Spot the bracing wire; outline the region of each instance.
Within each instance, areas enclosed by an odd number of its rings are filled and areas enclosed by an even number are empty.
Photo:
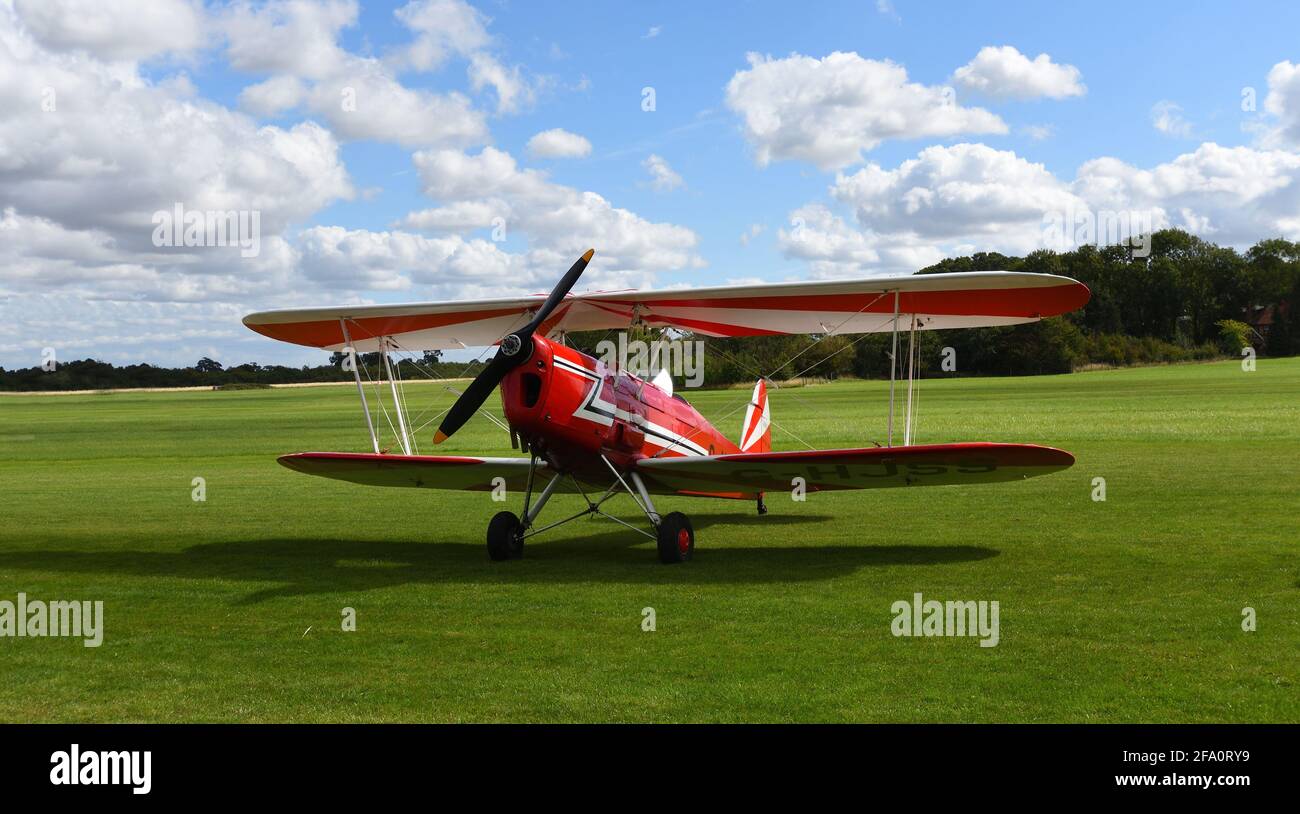
[[[860,314],[889,292],[883,292],[875,298],[853,313],[840,322],[829,331],[824,333],[816,339],[807,347],[802,350],[789,359],[779,367],[771,372],[766,378],[773,376],[785,367],[811,349],[817,344],[829,337],[835,335],[838,330],[850,320]]]

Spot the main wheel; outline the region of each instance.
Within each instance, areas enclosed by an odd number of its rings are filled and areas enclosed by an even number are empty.
[[[494,561],[522,558],[523,549],[522,527],[517,516],[507,511],[501,511],[492,518],[487,529],[487,547],[490,558]]]
[[[658,528],[657,539],[659,557],[662,563],[670,564],[688,561],[692,558],[694,547],[694,532],[689,520],[682,512],[672,512],[662,518]]]

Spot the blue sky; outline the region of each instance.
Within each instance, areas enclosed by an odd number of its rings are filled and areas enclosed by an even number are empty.
[[[588,244],[597,247],[590,283],[600,287],[659,286],[908,272],[939,257],[979,250],[1028,251],[1041,245],[1043,218],[1060,208],[1133,210],[1238,247],[1271,235],[1299,239],[1300,7],[1293,4],[1063,3],[713,3],[331,2],[211,3],[157,0],[144,12],[128,0],[107,3],[117,16],[74,21],[57,2],[0,0],[0,68],[14,78],[0,93],[9,115],[0,143],[0,192],[12,247],[0,250],[0,307],[10,311],[0,338],[0,365],[38,364],[40,348],[55,347],[65,357],[189,364],[200,354],[238,361],[316,362],[319,355],[247,335],[237,315],[266,307],[476,297],[544,290]],[[260,258],[244,263],[215,248],[159,253],[147,245],[149,214],[179,203],[198,210],[212,202],[260,211],[265,237]],[[488,221],[431,226],[413,215],[431,210],[439,219],[457,207],[509,213],[508,238],[494,242]],[[530,138],[557,127],[587,140],[591,152],[577,157],[542,157],[529,149]],[[369,75],[351,119],[331,108],[332,93]],[[461,188],[466,164],[498,173],[481,196]],[[296,89],[286,104],[257,103],[255,87],[276,81]],[[941,127],[932,95],[948,89],[960,121]],[[49,86],[60,90],[61,112],[32,112]],[[440,134],[438,122],[458,114],[476,134]],[[906,88],[885,87],[886,60],[906,71]],[[655,186],[648,165],[653,155],[678,181]],[[748,115],[780,119],[773,135],[749,127]],[[71,165],[88,176],[57,199]],[[877,105],[876,82],[909,110]],[[424,38],[440,55],[420,62],[412,46]],[[580,217],[562,224],[547,215],[570,206]],[[642,110],[645,87],[654,88],[655,110]],[[840,129],[835,143],[817,144],[821,133]],[[1255,93],[1255,110],[1241,109],[1247,88]],[[484,65],[499,79],[474,81]],[[963,66],[985,85],[957,76]]]
[[[1228,3],[1190,11],[1185,4],[1096,4],[1085,11],[1054,3],[897,3],[891,16],[869,2],[819,2],[802,14],[783,2],[614,4],[605,2],[526,3],[478,2],[506,53],[540,73],[553,76],[558,86],[529,112],[493,121],[493,143],[517,156],[533,134],[556,126],[582,133],[594,144],[587,161],[536,161],[560,183],[593,190],[648,218],[687,224],[699,233],[711,268],[661,275],[661,280],[725,282],[728,278],[783,278],[800,272],[800,264],[784,259],[770,237],[796,204],[824,195],[832,174],[789,162],[760,169],[724,102],[726,84],[752,51],[780,57],[793,52],[817,56],[843,50],[901,63],[912,80],[940,86],[986,44],[1011,45],[1030,56],[1044,52],[1081,69],[1089,92],[1081,99],[1016,101],[995,106],[1013,132],[980,139],[991,146],[1009,148],[1067,178],[1084,161],[1107,154],[1141,166],[1168,161],[1201,140],[1243,144],[1241,89],[1252,84],[1262,92],[1269,67],[1286,56],[1300,60],[1294,32],[1300,29],[1300,6],[1279,3],[1248,14]],[[348,168],[385,189],[375,201],[337,203],[316,220],[381,230],[409,210],[425,205],[406,150],[363,142],[343,147]],[[409,38],[391,13],[401,2],[366,4],[358,25],[342,39],[350,49],[381,51]],[[648,152],[661,155],[688,181],[686,190],[666,197],[649,188],[641,161]],[[1169,137],[1152,128],[1151,105],[1164,98],[1179,103],[1195,126],[1193,137]],[[913,156],[929,139],[886,142],[870,156],[888,167]],[[234,100],[248,78],[214,71],[211,93]],[[453,67],[425,80],[430,89],[454,89],[462,82]],[[738,236],[754,222],[770,227],[765,238],[742,247]],[[656,112],[641,111],[641,90],[656,88]],[[1036,141],[1023,128],[1050,125],[1052,136]],[[573,90],[586,78],[590,89]]]

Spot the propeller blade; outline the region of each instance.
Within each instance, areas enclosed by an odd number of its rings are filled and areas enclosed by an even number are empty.
[[[511,370],[531,356],[533,335],[567,295],[594,255],[594,249],[589,249],[566,273],[548,296],[529,324],[503,338],[499,350],[488,364],[462,393],[444,417],[434,437],[434,444],[440,444],[462,427],[482,405],[491,393]]]
[[[482,405],[505,376],[515,365],[516,360],[498,353],[461,394],[444,417],[434,437],[434,444],[440,444],[464,425]]]
[[[517,333],[531,336],[561,302],[575,284],[594,255],[594,249],[589,249],[573,265],[554,288],[529,324]]]

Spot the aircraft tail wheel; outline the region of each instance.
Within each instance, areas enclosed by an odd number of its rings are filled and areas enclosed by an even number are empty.
[[[687,517],[682,512],[671,512],[662,519],[658,527],[657,540],[659,557],[662,563],[670,564],[688,561],[692,558],[694,547],[694,536],[693,529]]]
[[[501,511],[490,520],[487,532],[487,548],[491,560],[498,561],[522,558],[523,548],[522,529],[518,516],[508,511]]]

